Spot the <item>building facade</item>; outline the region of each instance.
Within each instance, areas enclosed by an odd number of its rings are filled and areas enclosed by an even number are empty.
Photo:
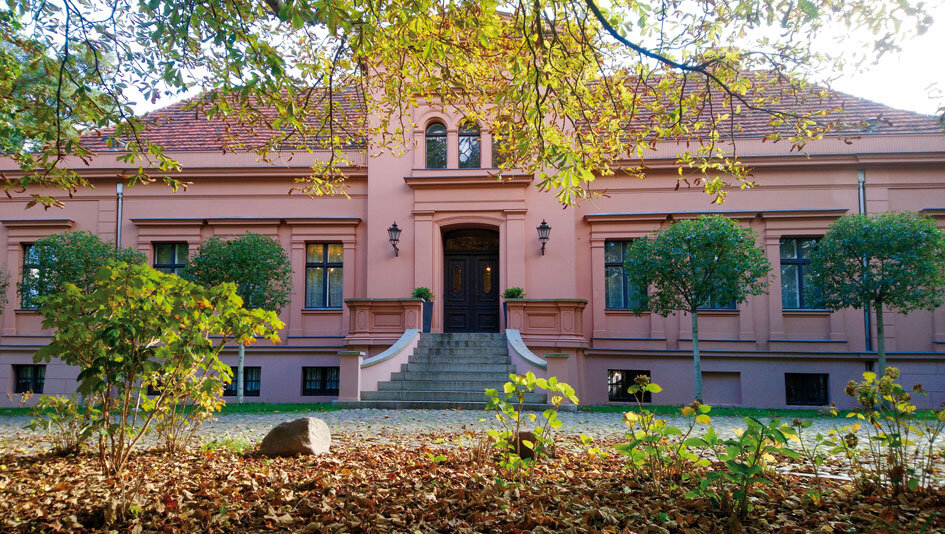
[[[422,336],[422,303],[408,297],[416,286],[430,287],[434,294],[431,332],[504,332],[515,369],[555,375],[575,385],[583,405],[625,402],[625,387],[635,374],[646,373],[665,389],[655,403],[688,403],[693,397],[690,320],[683,312],[665,317],[628,310],[635,293],[625,284],[622,259],[626,244],[676,220],[720,212],[753,229],[773,266],[769,292],[737,305],[721,302],[699,313],[706,403],[766,407],[849,405],[842,387],[874,364],[875,330],[860,310],[826,311],[804,301],[807,251],[837,217],[854,212],[918,211],[945,222],[945,135],[935,119],[854,100],[847,109],[867,121],[882,116],[886,126],[849,138],[831,137],[809,143],[801,154],[785,143],[766,143],[749,129],[737,143],[739,158],[752,168],[757,188],[732,192],[719,206],[699,188],[678,187],[674,145],[659,145],[647,160],[647,178],[599,177],[590,187],[603,195],[564,210],[552,194],[535,189],[535,176],[510,171],[497,180],[491,133],[431,105],[412,109],[414,148],[401,156],[351,147],[347,198],[286,195],[293,179],[306,173],[310,155],[283,154],[275,164],[260,162],[253,153],[220,152],[210,122],[171,108],[153,133],[182,164],[188,188],[174,194],[162,183],[115,188],[128,170],[106,149],[81,170],[96,186],[79,192],[60,209],[26,209],[27,196],[0,199],[0,264],[10,276],[7,305],[0,319],[0,390],[10,394],[27,389],[52,394],[74,392],[77,371],[61,364],[33,365],[32,354],[50,338],[35,310],[25,306],[15,287],[29,265],[28,245],[51,233],[85,230],[144,252],[153,266],[174,273],[205,238],[255,232],[274,236],[288,250],[294,272],[294,298],[281,315],[286,325],[281,344],[258,343],[246,350],[246,393],[250,401],[299,402],[358,399],[397,370]],[[930,393],[929,407],[945,399],[945,310],[885,314],[889,364],[901,368],[903,384],[921,382]],[[510,287],[523,287],[527,298],[504,301],[500,293]],[[543,222],[552,229],[544,247],[536,230]],[[395,252],[388,230],[395,223],[401,231]],[[235,350],[225,352],[225,359],[235,363]],[[4,394],[0,404],[16,404]]]

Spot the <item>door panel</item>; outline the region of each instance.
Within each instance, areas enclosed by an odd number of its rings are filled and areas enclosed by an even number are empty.
[[[445,256],[444,285],[445,289],[444,316],[444,331],[449,332],[499,332],[499,291],[498,254],[478,252],[448,252]]]

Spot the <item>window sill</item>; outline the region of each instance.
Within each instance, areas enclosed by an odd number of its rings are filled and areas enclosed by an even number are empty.
[[[621,309],[617,308],[611,309],[605,308],[604,312],[606,316],[607,315],[628,316],[626,315],[634,316],[639,316],[648,315],[652,312],[649,310],[643,310],[639,312],[634,311],[629,309]]]
[[[824,309],[783,309],[781,313],[785,316],[822,316],[826,317],[831,315],[832,311]]]
[[[712,316],[737,316],[741,313],[739,309],[700,309],[696,311],[699,316],[703,316],[707,315]]]
[[[332,315],[344,312],[343,311],[343,308],[303,308],[301,313],[308,315]]]
[[[39,311],[38,308],[19,308],[14,310],[15,315],[39,315]]]

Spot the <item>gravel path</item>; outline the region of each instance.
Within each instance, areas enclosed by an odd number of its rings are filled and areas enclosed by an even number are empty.
[[[430,436],[453,434],[469,431],[483,432],[490,428],[499,428],[493,414],[483,411],[443,410],[394,410],[350,409],[327,412],[306,412],[256,414],[248,413],[219,415],[216,420],[203,428],[200,434],[206,439],[217,437],[242,437],[253,443],[259,442],[271,428],[280,422],[306,416],[312,416],[325,420],[334,435],[344,436],[346,440],[381,442],[430,443]],[[620,413],[572,412],[561,412],[562,426],[558,433],[574,435],[585,434],[594,438],[619,437],[627,431]],[[22,442],[35,441],[37,434],[23,428],[29,421],[28,417],[0,416],[0,449]],[[715,416],[711,421],[719,435],[728,436],[735,428],[745,428],[743,418],[732,416]],[[833,420],[818,417],[809,431],[811,435],[833,429]],[[686,424],[681,418],[660,416],[667,418],[675,427]],[[706,428],[698,424],[697,429]]]

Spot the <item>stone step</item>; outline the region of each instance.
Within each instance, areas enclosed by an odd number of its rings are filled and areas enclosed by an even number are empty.
[[[336,400],[332,403],[339,408],[350,409],[372,409],[391,410],[414,409],[437,410],[484,410],[486,403],[482,402],[427,401],[340,401]],[[546,404],[526,404],[522,407],[528,411],[544,411],[552,406]],[[564,411],[576,411],[576,405],[564,405],[559,410]]]
[[[465,363],[451,362],[429,363],[414,363],[410,362],[402,365],[401,371],[434,372],[502,372],[507,373],[514,372],[515,368],[510,364],[488,363]]]
[[[480,372],[458,371],[447,372],[441,371],[400,371],[391,374],[391,381],[411,380],[434,381],[483,381],[496,382],[503,384],[508,381],[510,372],[506,371],[500,372],[478,371]]]
[[[509,365],[511,360],[508,355],[491,356],[479,355],[462,356],[442,355],[420,355],[414,354],[409,359],[409,363],[428,364],[440,363],[447,364],[486,364]]]
[[[431,391],[454,391],[483,392],[487,389],[494,389],[501,390],[504,383],[503,381],[473,380],[460,381],[454,380],[393,380],[389,382],[379,382],[378,387],[381,391],[398,390]]]
[[[499,341],[484,341],[462,340],[435,340],[425,341],[422,336],[417,348],[452,348],[456,349],[461,348],[484,349],[490,348],[493,349],[506,349],[507,347],[505,340]]]
[[[428,333],[421,335],[421,342],[428,341],[497,341],[506,339],[505,333]]]
[[[361,392],[361,399],[368,401],[436,401],[459,402],[485,402],[486,397],[484,392],[472,391],[438,391],[387,390],[383,391],[367,391]],[[542,404],[547,403],[547,395],[543,393],[527,393],[525,397],[525,403]]]

